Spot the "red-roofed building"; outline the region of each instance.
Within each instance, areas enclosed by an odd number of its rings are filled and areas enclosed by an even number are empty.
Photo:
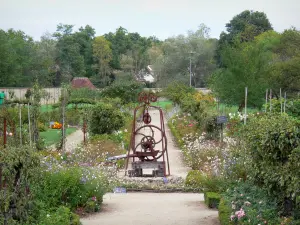
[[[96,88],[87,77],[74,77],[72,81],[72,83],[71,83],[73,88],[83,88],[96,89]]]

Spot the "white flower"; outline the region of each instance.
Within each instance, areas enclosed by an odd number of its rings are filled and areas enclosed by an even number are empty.
[[[50,214],[47,214],[48,219],[50,216]]]

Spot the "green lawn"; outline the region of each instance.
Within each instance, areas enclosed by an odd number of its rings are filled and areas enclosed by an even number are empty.
[[[160,107],[164,109],[166,109],[172,105],[172,101],[157,101],[159,102],[155,102],[151,104],[151,105]]]
[[[55,144],[59,142],[61,137],[61,130],[55,129],[48,129],[48,130],[44,132],[40,132],[40,137],[44,139],[45,141],[45,145],[48,146]],[[76,131],[78,129],[74,128],[67,128],[66,130],[66,134],[68,135]]]
[[[220,112],[224,112],[224,114],[235,113],[239,112],[238,111],[238,106],[230,105],[220,104],[219,108],[220,110]],[[250,113],[250,114],[252,113],[256,113],[260,111],[258,108],[247,108],[247,114]],[[217,106],[215,106],[214,109],[217,110]],[[243,113],[245,110],[246,109],[243,109]]]
[[[41,108],[41,112],[50,112],[54,110],[56,110],[59,108],[53,108],[52,105],[48,104],[50,105],[41,105],[40,110]],[[76,107],[81,108],[83,105],[85,108],[89,106],[91,107],[93,105],[85,104],[78,104],[78,106]],[[67,109],[68,107],[68,109],[75,108],[75,104],[69,104],[71,105],[68,105]]]

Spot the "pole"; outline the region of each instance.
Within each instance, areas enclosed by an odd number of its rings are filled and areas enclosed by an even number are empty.
[[[63,87],[63,110],[62,108],[63,112],[63,129],[62,133],[63,137],[61,138],[63,138],[62,143],[62,148],[64,153],[65,151],[65,90]]]
[[[268,89],[266,89],[266,103],[265,112],[267,112],[267,108],[268,100]]]
[[[32,146],[31,134],[30,119],[30,110],[29,106],[30,108],[29,103],[28,101],[28,129],[30,142],[30,146]]]
[[[192,86],[191,82],[192,80],[192,76],[191,63],[191,54],[190,56],[190,88]]]
[[[4,130],[3,139],[4,149],[6,147],[7,135],[7,121],[5,117],[3,123],[4,121],[4,127],[3,132]]]
[[[272,110],[272,101],[271,103],[272,97],[272,89],[270,89],[270,113]]]
[[[246,125],[247,110],[247,98],[248,92],[247,94],[248,90],[246,86],[245,91],[245,110],[244,121],[244,125]]]
[[[282,100],[282,96],[281,87],[280,90],[280,101],[281,109],[281,113],[282,115],[283,107]]]
[[[20,123],[19,121],[20,127],[20,144],[22,147],[22,121],[21,110],[21,106],[19,103],[19,117]]]
[[[286,93],[285,91],[284,100],[284,114],[286,111]]]

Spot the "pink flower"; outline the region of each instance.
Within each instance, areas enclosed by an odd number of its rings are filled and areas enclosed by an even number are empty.
[[[96,201],[97,200],[95,196],[93,196],[92,199],[94,201]]]
[[[244,215],[245,217],[245,213],[243,209],[241,208],[240,210],[235,212],[235,216],[239,217],[237,218],[239,219],[243,217]]]
[[[231,222],[235,217],[235,215],[231,215],[230,218]]]
[[[194,125],[192,124],[187,125],[190,127],[191,127]]]

